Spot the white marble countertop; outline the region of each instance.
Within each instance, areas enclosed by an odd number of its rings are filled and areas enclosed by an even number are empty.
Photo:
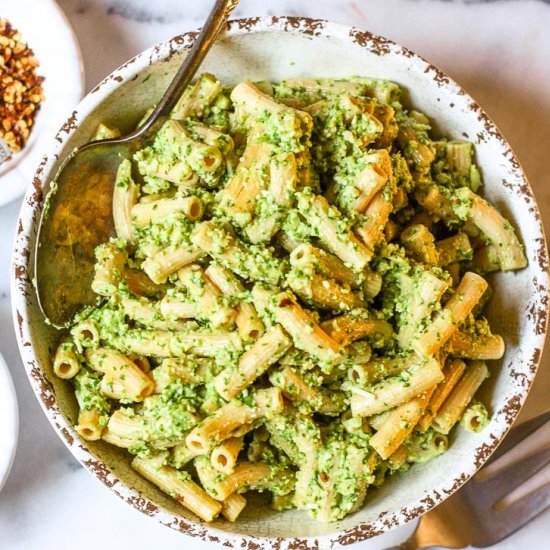
[[[358,26],[388,37],[414,50],[437,65],[467,89],[487,111],[504,133],[521,161],[534,188],[547,228],[550,224],[550,189],[548,185],[550,129],[550,73],[547,68],[550,57],[550,4],[541,0],[506,1],[472,0],[449,2],[441,0],[242,0],[235,15],[302,15],[327,19]],[[0,349],[9,364],[19,397],[21,423],[18,452],[12,473],[0,497],[0,548],[7,550],[49,550],[113,548],[144,550],[152,544],[167,550],[183,547],[193,549],[215,548],[170,530],[143,516],[117,498],[83,470],[59,440],[40,409],[27,381],[18,354],[9,305],[9,265],[12,240],[21,200],[0,208]],[[128,58],[155,43],[200,25],[211,3],[202,0],[58,0],[76,30],[82,47],[88,89]],[[501,550],[546,548],[550,508],[525,528],[497,546]],[[525,419],[546,408],[550,389],[550,355],[547,351],[544,355],[539,374],[522,415]],[[384,540],[378,540],[367,547],[384,548]]]

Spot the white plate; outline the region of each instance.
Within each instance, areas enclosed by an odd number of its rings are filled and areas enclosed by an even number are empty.
[[[19,420],[17,400],[14,386],[7,365],[0,353],[0,492],[8,476],[14,459],[17,444]]]
[[[67,19],[55,1],[49,0],[0,0],[0,17],[7,18],[22,34],[23,39],[33,50],[40,63],[37,73],[45,77],[44,86],[45,99],[35,119],[35,126],[23,151],[14,155],[13,159],[0,166],[0,206],[8,203],[24,193],[28,185],[32,182],[35,171],[44,153],[45,147],[72,109],[82,98],[84,90],[84,76],[80,49],[75,35]]]

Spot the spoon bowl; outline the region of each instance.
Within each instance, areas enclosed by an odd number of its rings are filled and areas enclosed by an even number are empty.
[[[101,141],[82,146],[66,159],[59,171],[54,184],[55,189],[50,195],[40,225],[35,268],[38,296],[41,309],[51,324],[58,328],[64,328],[85,304],[92,305],[98,300],[91,288],[90,283],[93,276],[95,263],[94,252],[96,246],[114,236],[114,224],[112,212],[112,197],[117,168],[122,160],[132,155],[132,144],[125,142],[113,143]]]

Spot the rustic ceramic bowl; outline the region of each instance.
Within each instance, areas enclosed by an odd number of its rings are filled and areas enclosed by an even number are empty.
[[[285,17],[241,19],[230,23],[228,33],[214,47],[202,68],[231,84],[244,79],[277,81],[286,77],[367,75],[394,80],[407,89],[410,103],[436,121],[436,131],[452,137],[473,140],[485,182],[484,195],[499,207],[520,232],[530,265],[520,272],[491,276],[495,291],[488,313],[494,331],[504,336],[508,347],[503,360],[491,364],[492,378],[485,385],[483,398],[492,412],[491,424],[478,435],[459,430],[452,440],[449,451],[435,461],[413,467],[407,474],[392,477],[380,490],[370,492],[364,509],[334,524],[318,524],[301,512],[274,513],[259,497],[257,503],[248,506],[235,525],[219,519],[208,526],[129,469],[129,454],[106,444],[82,441],[72,428],[78,413],[71,386],[53,376],[50,357],[59,334],[46,325],[38,309],[33,284],[33,249],[45,191],[59,163],[72,148],[89,140],[99,121],[112,123],[126,131],[134,126],[147,108],[159,99],[196,33],[185,34],[142,53],[111,74],[85,98],[52,141],[23,204],[15,245],[12,290],[14,319],[21,353],[31,384],[49,420],[74,456],[94,475],[128,503],[161,522],[186,534],[240,548],[326,548],[353,543],[380,534],[423,514],[459,488],[482,465],[502,439],[519,412],[537,370],[546,330],[548,303],[547,251],[541,221],[532,191],[515,156],[496,127],[470,96],[440,71],[410,51],[384,39],[359,30],[322,21]]]

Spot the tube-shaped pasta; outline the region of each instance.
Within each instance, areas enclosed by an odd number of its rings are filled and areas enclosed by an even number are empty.
[[[457,234],[442,240],[437,241],[435,244],[438,256],[438,266],[447,266],[454,263],[472,259],[473,255],[473,250],[467,234],[463,232],[458,232]]]
[[[390,104],[395,101],[399,100],[402,91],[400,87],[397,83],[387,80],[361,76],[350,77],[350,81],[364,85],[366,89],[365,95],[375,98],[380,104]]]
[[[380,339],[387,342],[391,341],[393,334],[393,329],[390,323],[384,320],[369,317],[368,311],[364,310],[338,316],[323,322],[320,326],[333,340],[342,345],[346,346],[357,340],[371,337],[375,339]]]
[[[208,73],[203,73],[197,80],[195,84],[187,87],[170,116],[177,120],[185,120],[191,117],[198,117],[202,115],[207,107],[219,96],[222,91],[222,85],[214,76]]]
[[[148,359],[144,356],[136,354],[129,354],[128,357],[131,360],[144,372],[146,373],[150,373],[151,369],[150,363]]]
[[[370,345],[365,341],[361,341],[350,344],[347,348],[349,355],[349,359],[352,365],[363,365],[367,364],[370,360],[372,356],[372,349]]]
[[[468,187],[457,189],[456,194],[459,205],[455,208],[461,218],[471,219],[496,248],[502,271],[521,269],[527,265],[527,260],[520,243],[511,224],[491,205],[485,200],[473,192]]]
[[[444,187],[433,184],[419,188],[415,194],[415,198],[422,207],[435,217],[441,219],[447,224],[453,224],[459,222],[459,218],[453,209],[452,201],[448,191]]]
[[[207,522],[213,521],[218,516],[222,509],[222,504],[211,497],[198,485],[191,480],[189,474],[163,464],[163,460],[156,457],[151,459],[138,457],[136,456],[131,463],[131,467],[162,490],[170,495],[181,504]]]
[[[444,378],[436,387],[427,405],[425,414],[423,415],[418,424],[417,430],[424,433],[432,424],[435,416],[453,389],[461,378],[466,368],[465,362],[459,359],[455,359],[446,361],[443,371]]]
[[[192,247],[185,248],[173,246],[169,246],[159,251],[151,257],[146,259],[142,264],[142,268],[152,281],[157,284],[164,283],[169,275],[176,272],[185,266],[190,264],[200,259],[205,255],[203,251],[198,248]]]
[[[435,240],[433,235],[426,226],[419,224],[414,224],[407,227],[401,234],[401,241],[404,247],[412,258],[424,264],[431,266],[439,265],[439,261],[438,250],[435,245]]]
[[[215,146],[225,155],[231,152],[235,146],[232,138],[229,134],[223,133],[210,126],[201,123],[195,120],[189,119],[185,121],[185,126],[193,135],[193,137],[202,141],[208,145]]]
[[[482,181],[472,158],[473,144],[432,137],[430,119],[415,110],[401,110],[398,84],[362,77],[347,79],[293,79],[279,84],[246,82],[227,88],[207,73],[185,89],[175,109],[131,160],[119,159],[113,198],[114,238],[96,249],[97,262],[92,288],[99,296],[96,306],[80,314],[51,359],[54,373],[71,380],[78,405],[78,437],[120,447],[115,452],[137,455],[132,467],[163,491],[204,520],[237,521],[247,504],[246,490],[269,491],[277,509],[296,508],[323,522],[339,521],[363,507],[368,487],[377,487],[390,475],[443,453],[457,420],[468,430],[481,430],[489,421],[488,411],[474,397],[488,370],[481,361],[503,357],[504,343],[483,316],[492,291],[480,274],[524,266],[524,251],[510,224],[476,192]]]
[[[103,421],[103,416],[101,412],[94,408],[84,410],[79,410],[78,422],[75,428],[78,434],[83,438],[89,441],[95,441],[100,439],[103,429],[102,423]]]
[[[202,453],[199,451],[194,449],[190,449],[187,445],[185,441],[184,442],[179,443],[170,449],[170,461],[176,468],[180,469],[190,462],[196,457]]]
[[[379,149],[371,152],[365,155],[366,165],[355,178],[353,185],[360,192],[353,204],[353,209],[360,213],[364,212],[369,204],[377,194],[389,180],[392,174],[391,161],[388,151],[385,149]]]
[[[296,159],[294,153],[279,153],[271,158],[270,163],[270,178],[265,198],[267,205],[268,212],[261,212],[245,229],[247,236],[252,243],[256,243],[269,241],[279,228],[282,220],[282,211],[286,208],[292,206],[294,194],[298,182],[297,165]]]
[[[163,317],[168,320],[179,319],[191,319],[198,316],[197,313],[197,305],[190,300],[187,296],[183,296],[179,293],[173,292],[169,294],[167,293],[160,302],[159,307],[160,312]]]
[[[483,361],[472,361],[466,369],[461,379],[452,391],[443,404],[433,421],[433,425],[434,429],[443,434],[448,434],[452,428],[460,418],[464,411],[483,382],[489,375],[489,371]]]
[[[153,282],[144,272],[126,267],[123,271],[123,279],[131,293],[139,297],[161,298],[165,291],[164,287]]]
[[[305,103],[312,103],[324,98],[336,96],[345,93],[355,96],[365,96],[367,88],[364,84],[341,80],[329,79],[299,78],[291,78],[283,80],[277,87],[277,95],[284,99],[287,96],[293,99],[297,96],[303,97]]]
[[[292,266],[300,268],[312,267],[315,271],[340,283],[355,288],[360,288],[362,276],[345,266],[344,262],[338,258],[338,257],[308,243],[302,243],[292,250],[290,254],[290,262]]]
[[[212,466],[220,472],[226,475],[233,473],[236,465],[238,456],[243,446],[243,436],[239,437],[232,437],[225,440],[213,449],[210,458]]]
[[[171,350],[171,343],[173,336],[171,332],[159,330],[151,330],[131,329],[116,337],[109,340],[109,345],[122,352],[128,354],[134,354],[157,357],[170,357],[174,356]]]
[[[410,367],[410,362],[409,358],[384,358],[374,359],[364,364],[354,364],[348,368],[348,377],[353,383],[365,388],[379,382],[383,379],[387,377],[395,376],[406,370]]]
[[[274,149],[274,145],[259,140],[260,134],[253,130],[249,135],[246,148],[233,176],[221,193],[220,202],[220,208],[239,225],[244,226],[249,222],[255,210],[258,199],[263,190],[267,189],[270,176],[270,158]]]
[[[234,333],[224,332],[214,333],[207,331],[182,331],[172,332],[157,330],[146,330],[132,329],[117,337],[113,338],[108,342],[114,347],[126,353],[151,356],[163,358],[178,357],[185,357],[190,353],[201,356],[208,357],[217,355],[221,351],[227,349],[239,349],[241,344],[239,336]]]
[[[308,302],[312,303],[318,307],[335,311],[348,311],[363,306],[364,302],[360,295],[341,285],[334,280],[315,273],[307,273],[301,270],[293,269],[290,273],[287,280],[290,287],[299,297]]]
[[[53,369],[55,374],[62,379],[69,379],[73,377],[78,373],[82,366],[74,343],[70,341],[63,341],[57,348],[53,362]]]
[[[286,251],[290,253],[296,248],[302,244],[305,244],[304,241],[299,239],[295,236],[287,233],[283,231],[279,231],[275,237],[278,244]]]
[[[75,390],[75,394],[79,407],[78,423],[76,427],[77,432],[85,439],[90,440],[96,440],[100,438],[102,431],[105,427],[108,421],[111,405],[100,390],[100,384],[101,376],[87,368],[81,368],[74,378]]]
[[[194,301],[196,306],[197,316],[211,322],[214,327],[227,328],[233,324],[235,317],[235,310],[223,302],[223,297],[220,291],[208,278],[200,266],[193,264],[183,268],[178,271],[178,277],[181,282],[186,288],[189,294]]]
[[[295,346],[316,358],[323,364],[334,365],[341,363],[345,358],[345,353],[341,346],[324,332],[321,328],[296,301],[294,297],[288,292],[275,293],[261,288],[259,285],[255,285],[252,292],[254,303],[260,310],[267,309],[273,314],[276,320],[292,338]]]
[[[397,450],[409,434],[410,434],[421,417],[425,408],[428,396],[425,394],[402,404],[395,409],[382,427],[373,435],[369,441],[369,445],[375,450],[382,459],[386,460]]]
[[[430,316],[439,303],[444,293],[449,287],[448,282],[441,279],[429,271],[423,269],[417,276],[413,278],[406,276],[401,277],[401,285],[406,288],[406,294],[408,298],[406,302],[406,309],[401,313],[400,324],[400,329],[397,338],[399,346],[403,349],[407,349],[414,337],[420,329],[422,322]]]
[[[280,261],[274,258],[257,257],[249,248],[244,247],[243,243],[223,228],[215,225],[211,222],[201,222],[191,236],[192,243],[217,260],[225,267],[243,278],[261,281],[271,284],[277,284],[281,278],[282,272]]]
[[[273,364],[278,361],[282,354],[291,347],[292,342],[279,325],[275,325],[270,329],[261,337],[243,354],[239,360],[236,370],[230,369],[226,369],[218,374],[214,381],[214,385],[219,394],[226,400],[230,400],[251,384],[269,368]]]
[[[131,220],[134,226],[138,228],[145,228],[153,222],[166,217],[174,212],[182,212],[184,216],[193,221],[201,219],[204,211],[204,205],[199,197],[193,195],[185,197],[169,198],[164,198],[149,202],[141,202],[134,205],[131,211]]]
[[[274,386],[279,387],[285,396],[296,404],[305,406],[310,411],[318,412],[325,415],[334,416],[338,415],[344,411],[347,406],[344,392],[329,390],[323,387],[314,387],[308,384],[300,374],[291,367],[287,366],[270,374],[270,381]]]
[[[145,175],[153,175],[167,180],[177,184],[185,184],[194,173],[201,177],[208,179],[221,165],[223,160],[220,150],[216,147],[194,139],[186,128],[179,122],[175,120],[167,120],[156,134],[152,148],[147,148],[137,152],[134,157],[137,161],[140,172]]]
[[[364,215],[366,220],[356,227],[356,232],[368,249],[372,250],[384,236],[384,229],[393,210],[393,206],[392,199],[395,187],[391,185],[387,185],[377,193],[365,208]]]
[[[450,281],[452,288],[456,288],[460,280],[461,266],[459,262],[447,265],[445,268],[450,277]]]
[[[181,331],[173,333],[170,338],[170,356],[181,357],[185,357],[190,353],[201,356],[208,357],[214,357],[224,350],[239,350],[242,346],[242,341],[237,332],[213,332],[203,331],[183,332]]]
[[[505,349],[504,339],[498,335],[487,334],[481,335],[475,335],[464,332],[457,331],[449,341],[447,350],[450,355],[467,359],[480,360],[494,360],[499,359],[504,355]]]
[[[119,165],[116,177],[113,192],[112,206],[115,229],[117,236],[125,240],[129,243],[135,243],[135,238],[132,226],[132,209],[137,201],[139,188],[132,178],[132,165],[130,160],[126,159]]]
[[[388,458],[388,463],[391,469],[395,471],[399,469],[406,464],[409,454],[409,450],[405,444],[401,444]]]
[[[488,286],[487,282],[481,277],[471,272],[467,272],[464,276],[453,294],[425,331],[417,335],[411,342],[411,347],[420,354],[430,356],[437,352],[453,335],[459,326],[466,318],[481,298]]]
[[[249,406],[235,399],[223,406],[196,426],[189,434],[185,440],[190,449],[199,451],[203,454],[207,453],[217,443],[234,436],[236,430],[245,425],[249,425],[259,418],[272,415],[282,410],[283,402],[281,393],[278,388],[269,388],[256,391],[253,397],[253,403]]]
[[[288,404],[283,412],[265,420],[264,425],[270,434],[270,443],[277,448],[282,450],[291,460],[294,464],[298,466],[308,460],[308,457],[314,457],[322,444],[322,440],[320,431],[318,427],[311,417],[301,414]]]
[[[123,295],[120,298],[119,304],[126,316],[149,328],[153,328],[163,330],[186,330],[186,322],[171,320],[170,318],[166,319],[158,302],[152,302],[145,298],[135,298]]]
[[[237,464],[233,472],[228,475],[220,475],[219,471],[213,468],[207,457],[199,456],[194,461],[195,467],[202,485],[210,495],[218,500],[223,501],[234,493],[246,488],[248,489],[257,488],[261,489],[265,488],[271,480],[272,472],[271,466],[262,462],[253,463],[244,461]]]
[[[385,411],[417,397],[438,383],[444,378],[438,361],[432,358],[422,359],[412,357],[407,377],[392,378],[385,380],[366,391],[356,386],[349,387],[352,393],[350,403],[353,416],[370,416]]]
[[[475,251],[472,263],[476,272],[485,273],[490,273],[501,269],[500,262],[498,254],[498,250],[496,245],[491,244],[480,248]]]
[[[307,113],[293,109],[275,100],[259,90],[252,82],[245,80],[234,87],[231,93],[231,100],[233,101],[238,118],[250,125],[257,124],[258,117],[263,117],[270,116],[282,122],[289,134],[288,139],[293,138],[298,141],[303,135],[310,135],[313,124],[311,116]]]
[[[384,229],[384,237],[389,244],[397,238],[401,231],[401,227],[398,223],[391,219],[390,219],[386,225]]]
[[[123,397],[136,401],[140,401],[145,397],[152,394],[156,384],[132,361],[117,351],[108,348],[86,349],[86,359],[89,365],[95,370],[104,373],[106,379],[114,385],[121,387],[113,392],[113,397],[118,396],[119,399]]]
[[[151,372],[156,382],[155,389],[155,393],[162,393],[166,387],[175,382],[179,381],[185,384],[203,384],[210,380],[212,376],[211,371],[213,367],[213,363],[211,359],[188,356],[184,358],[167,358],[162,360],[161,364]]]
[[[143,420],[130,409],[120,408],[111,415],[107,424],[101,436],[104,441],[122,448],[129,448],[141,439],[143,432]]]
[[[244,297],[247,291],[237,277],[230,271],[224,267],[216,263],[211,263],[205,271],[207,276],[221,291],[224,295],[234,298],[240,298],[241,300],[236,307],[236,313],[235,322],[240,334],[245,341],[253,340],[262,335],[265,329],[263,323],[260,319],[252,303],[245,301]]]
[[[92,282],[92,290],[96,293],[105,296],[110,296],[116,292],[123,276],[124,268],[127,258],[125,252],[112,243],[107,243],[99,246],[96,250],[96,260],[94,278]]]
[[[222,502],[222,509],[221,513],[227,520],[231,522],[235,522],[238,518],[241,513],[246,506],[247,502],[245,497],[237,493],[233,493]]]
[[[373,251],[362,243],[351,230],[342,226],[341,213],[334,207],[322,196],[304,193],[300,195],[298,202],[299,211],[304,216],[311,227],[315,228],[320,240],[337,256],[346,264],[350,265],[356,271],[363,270],[373,257]]]
[[[379,338],[388,342],[393,338],[393,328],[387,321],[370,317],[369,319],[368,312],[364,310],[338,316],[321,323],[321,328],[334,340],[340,344],[346,346],[355,341],[370,337]]]
[[[488,424],[490,420],[488,411],[484,405],[474,399],[470,403],[463,413],[460,419],[460,423],[466,431],[476,433],[482,431]]]

